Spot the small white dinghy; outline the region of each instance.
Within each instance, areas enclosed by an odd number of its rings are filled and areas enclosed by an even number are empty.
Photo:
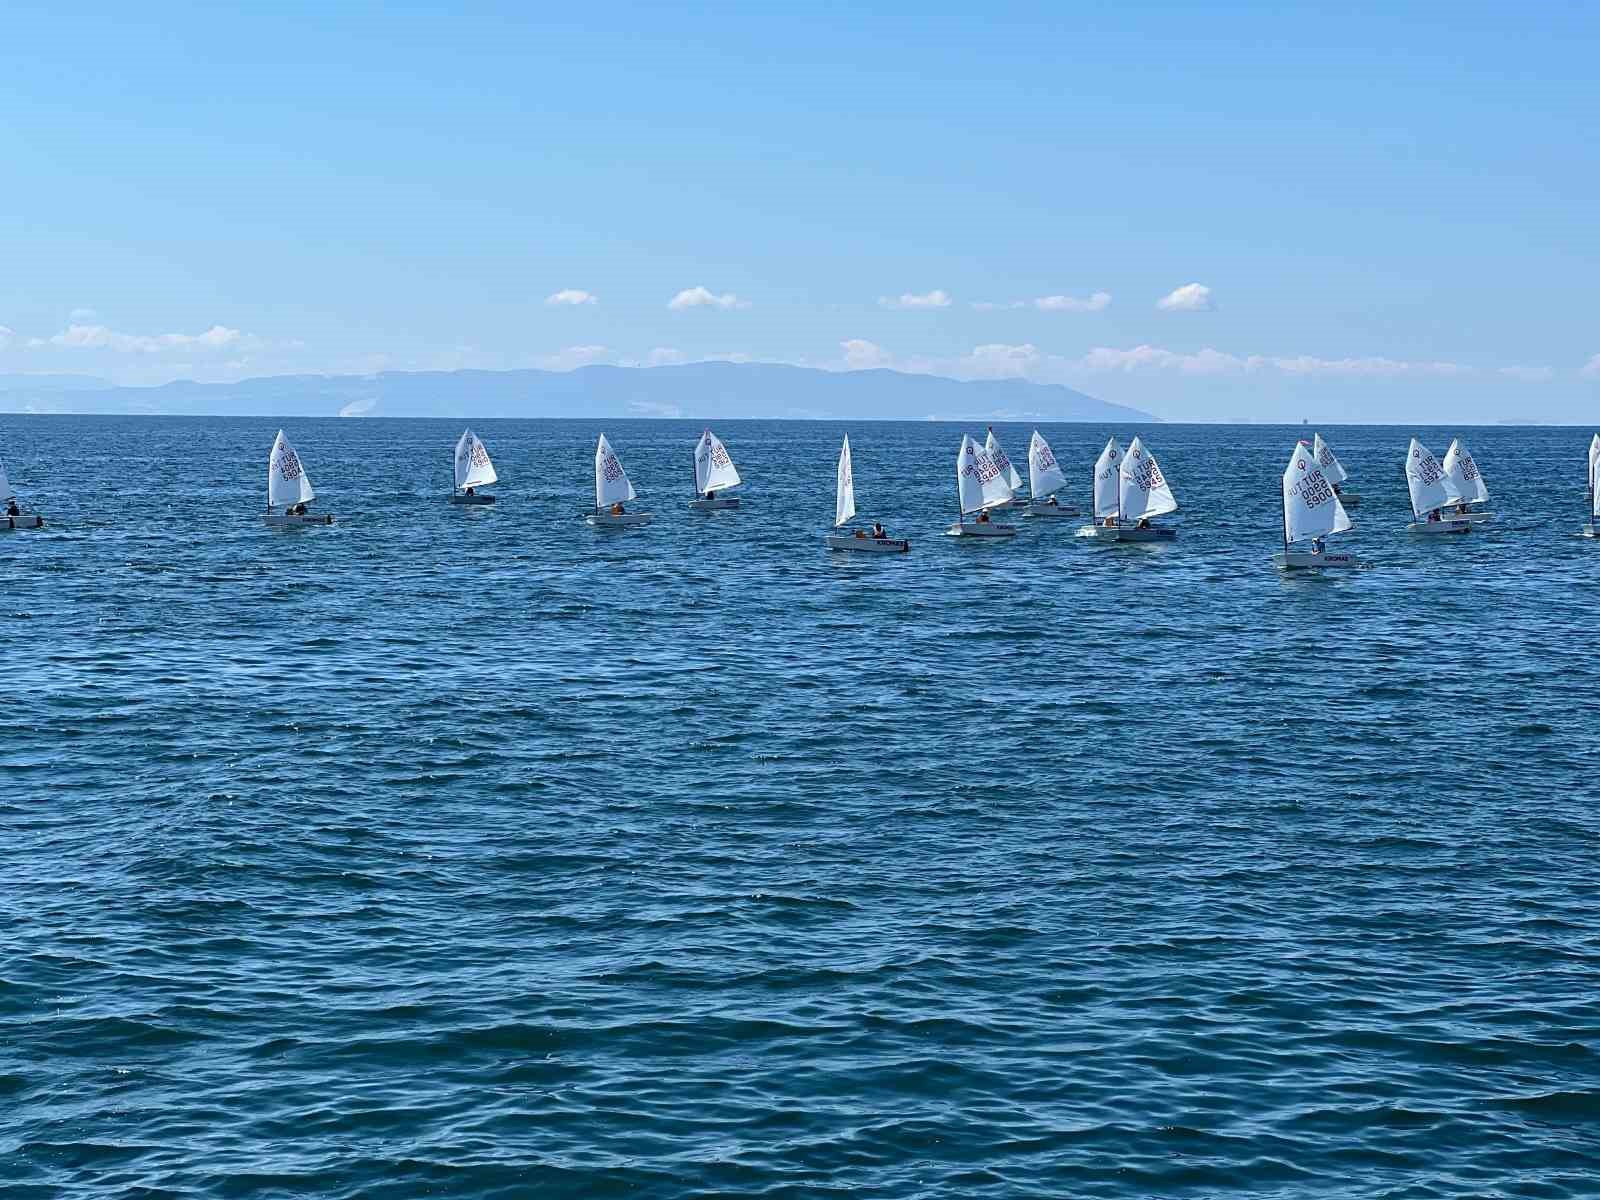
[[[17,498],[9,482],[3,461],[0,461],[0,531],[8,531],[41,528],[44,523],[41,515],[34,513],[22,513],[17,503]]]
[[[1298,441],[1282,478],[1283,524],[1283,552],[1272,557],[1279,570],[1306,569],[1352,568],[1362,565],[1351,554],[1327,553],[1322,541],[1327,535],[1349,530],[1352,526],[1339,497],[1306,443]],[[1294,543],[1310,539],[1310,548],[1296,548]]]
[[[1453,499],[1442,465],[1419,440],[1412,437],[1404,466],[1415,520],[1405,527],[1411,533],[1428,535],[1461,534],[1471,532],[1471,523],[1447,518],[1442,511]]]
[[[1313,456],[1331,486],[1336,496],[1345,508],[1354,507],[1360,504],[1361,497],[1344,489],[1348,476],[1340,461],[1318,432],[1314,436]]]
[[[995,510],[1024,505],[1025,501],[1019,496],[1022,486],[1022,480],[1000,443],[992,427],[988,425],[983,450],[999,470],[1013,494],[1002,502],[991,506]]]
[[[1580,531],[1583,536],[1593,539],[1600,538],[1600,490],[1597,490],[1597,473],[1600,473],[1600,433],[1592,436],[1588,454],[1587,495],[1589,519]]]
[[[1093,479],[1093,523],[1077,529],[1077,536],[1104,541],[1116,541],[1120,522],[1120,465],[1122,458],[1122,451],[1114,436],[1109,439],[1095,463]]]
[[[332,525],[332,514],[312,514],[304,511],[304,505],[315,498],[314,490],[298,454],[280,429],[269,453],[268,476],[268,505],[264,520],[269,527],[291,527]],[[273,511],[278,505],[286,509],[282,514]]]
[[[1486,484],[1469,451],[1459,439],[1453,439],[1442,464],[1448,488],[1454,493],[1457,501],[1455,509],[1447,514],[1453,520],[1479,522],[1493,520],[1493,513],[1475,509],[1470,505],[1488,502],[1488,492]]]
[[[595,457],[595,473],[596,499],[595,510],[586,517],[588,524],[601,528],[619,528],[644,525],[653,519],[653,513],[626,513],[624,503],[636,499],[637,494],[618,457],[603,434],[599,436]]]
[[[1155,458],[1136,435],[1119,467],[1119,501],[1121,512],[1118,541],[1163,541],[1176,539],[1176,529],[1169,526],[1151,526],[1148,519],[1177,511],[1176,499]]]
[[[494,496],[481,493],[476,490],[494,483],[498,477],[485,446],[470,428],[461,435],[454,452],[455,489],[448,499],[451,504],[464,505],[492,505],[497,501]]]
[[[983,538],[1008,538],[1017,535],[1016,526],[995,524],[990,518],[990,510],[1004,505],[1013,498],[1012,489],[997,465],[968,435],[963,435],[956,466],[956,472],[961,519],[946,530],[947,536]],[[977,512],[979,517],[973,521],[965,521],[966,515]]]
[[[1074,506],[1058,504],[1054,493],[1066,485],[1065,477],[1048,443],[1038,431],[1034,430],[1030,440],[1028,457],[1030,498],[1026,511],[1029,516],[1049,518],[1081,516],[1079,510]]]
[[[909,552],[910,544],[907,540],[870,535],[859,529],[850,534],[830,533],[825,539],[830,550],[875,553]],[[854,517],[856,512],[853,484],[853,472],[849,442],[847,434],[843,441],[837,465],[836,482],[836,508],[834,528],[839,529]]]
[[[689,503],[691,508],[700,511],[737,509],[741,506],[740,498],[718,494],[741,484],[741,479],[723,443],[707,428],[697,443],[694,455],[696,498]]]

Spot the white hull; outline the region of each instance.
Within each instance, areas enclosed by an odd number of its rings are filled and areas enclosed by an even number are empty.
[[[479,494],[467,495],[463,493],[454,493],[447,498],[450,504],[471,506],[486,505],[492,505],[496,503],[496,499],[493,495]]]
[[[1151,526],[1144,528],[1128,525],[1117,526],[1092,525],[1079,527],[1077,536],[1102,541],[1131,542],[1150,542],[1175,540],[1177,531],[1172,527]]]
[[[1446,519],[1459,522],[1463,521],[1476,523],[1489,521],[1494,519],[1494,514],[1484,511],[1470,510],[1465,513],[1444,513]]]
[[[1004,538],[1016,536],[1017,530],[1015,526],[998,524],[991,522],[967,522],[963,521],[952,525],[946,531],[947,536],[987,538]]]
[[[1026,512],[1028,516],[1050,518],[1081,517],[1081,512],[1076,507],[1068,505],[1053,505],[1039,501],[1029,502]]]
[[[588,514],[586,520],[590,525],[601,528],[620,528],[647,524],[654,518],[652,513],[632,513],[614,514],[606,512]]]
[[[910,548],[910,541],[900,539],[876,538],[869,536],[861,536],[829,534],[825,540],[830,550],[872,553],[888,553],[907,552]]]
[[[264,519],[267,527],[327,526],[333,524],[333,516],[329,514],[308,514],[301,515],[275,514],[267,514]]]
[[[712,511],[741,508],[741,500],[737,497],[719,497],[708,500],[702,497],[689,501],[689,507],[694,510],[701,511]]]
[[[23,514],[16,517],[0,515],[0,531],[31,529],[41,528],[44,524],[41,516],[37,514]]]
[[[1316,553],[1311,551],[1290,549],[1286,554],[1281,552],[1273,555],[1273,560],[1280,570],[1303,569],[1353,569],[1362,565],[1353,555],[1342,553]]]
[[[1409,533],[1427,535],[1460,534],[1470,533],[1472,527],[1471,523],[1465,521],[1447,520],[1442,520],[1437,522],[1421,521],[1415,521],[1407,525],[1406,530]]]

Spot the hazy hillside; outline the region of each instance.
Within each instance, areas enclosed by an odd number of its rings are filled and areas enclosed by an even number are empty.
[[[42,377],[0,376],[0,411],[53,413],[300,416],[565,417],[673,416],[691,418],[995,418],[1067,421],[1152,420],[1147,414],[1099,400],[1066,387],[1013,380],[966,382],[881,369],[840,373],[788,365],[718,363],[636,368],[595,365],[568,372],[520,371],[389,372],[371,376],[275,376],[224,384],[174,383],[148,388],[107,387],[99,381],[72,385],[40,383]]]

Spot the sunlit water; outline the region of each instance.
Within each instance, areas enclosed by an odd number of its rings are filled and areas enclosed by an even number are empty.
[[[1106,547],[1032,520],[1005,545],[949,540],[958,428],[931,424],[730,423],[717,427],[747,481],[742,513],[689,512],[694,424],[640,421],[605,426],[656,522],[623,535],[589,530],[594,422],[478,423],[503,477],[493,510],[445,506],[457,422],[297,421],[289,426],[334,527],[273,533],[259,522],[273,421],[1,418],[0,441],[15,486],[51,520],[44,532],[0,535],[0,642],[7,713],[0,745],[0,1190],[8,1196],[335,1196],[1594,1196],[1600,1164],[1600,974],[1595,642],[1600,545],[1579,539],[1587,430],[1465,430],[1502,519],[1465,539],[1410,539],[1401,461],[1411,430],[1326,429],[1363,500],[1344,539],[1372,569],[1329,580],[1277,574],[1278,477],[1299,429],[1152,426],[1143,432],[1183,504],[1176,545]],[[907,556],[829,555],[835,453],[849,428],[861,512],[914,542]],[[1106,426],[1046,427],[1082,503]],[[1020,462],[1029,428],[1000,427]],[[1442,456],[1452,431],[1416,430]]]

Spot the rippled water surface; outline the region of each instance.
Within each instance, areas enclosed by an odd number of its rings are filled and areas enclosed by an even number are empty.
[[[693,424],[660,420],[606,425],[656,523],[623,535],[589,530],[594,422],[479,423],[504,479],[492,511],[445,506],[457,422],[297,421],[288,429],[337,525],[283,533],[260,525],[265,458],[277,421],[1,417],[0,442],[14,484],[52,520],[44,532],[0,535],[0,643],[7,712],[0,752],[0,1191],[10,1196],[252,1196],[1594,1196],[1600,1185],[1600,973],[1595,641],[1600,545],[1578,539],[1587,430],[1465,431],[1503,518],[1467,539],[1408,539],[1401,459],[1411,430],[1326,429],[1364,500],[1344,541],[1373,567],[1341,579],[1276,574],[1277,480],[1298,429],[1159,426],[1142,430],[1183,504],[1176,545],[1099,547],[1034,521],[1009,545],[939,537],[954,508],[954,425],[850,425],[860,510],[914,541],[906,557],[828,554],[837,423],[718,426],[747,481],[744,512],[688,512]],[[1046,427],[1082,502],[1105,426]],[[1416,430],[1441,456],[1453,430]],[[1020,459],[1029,428],[1000,427]]]

